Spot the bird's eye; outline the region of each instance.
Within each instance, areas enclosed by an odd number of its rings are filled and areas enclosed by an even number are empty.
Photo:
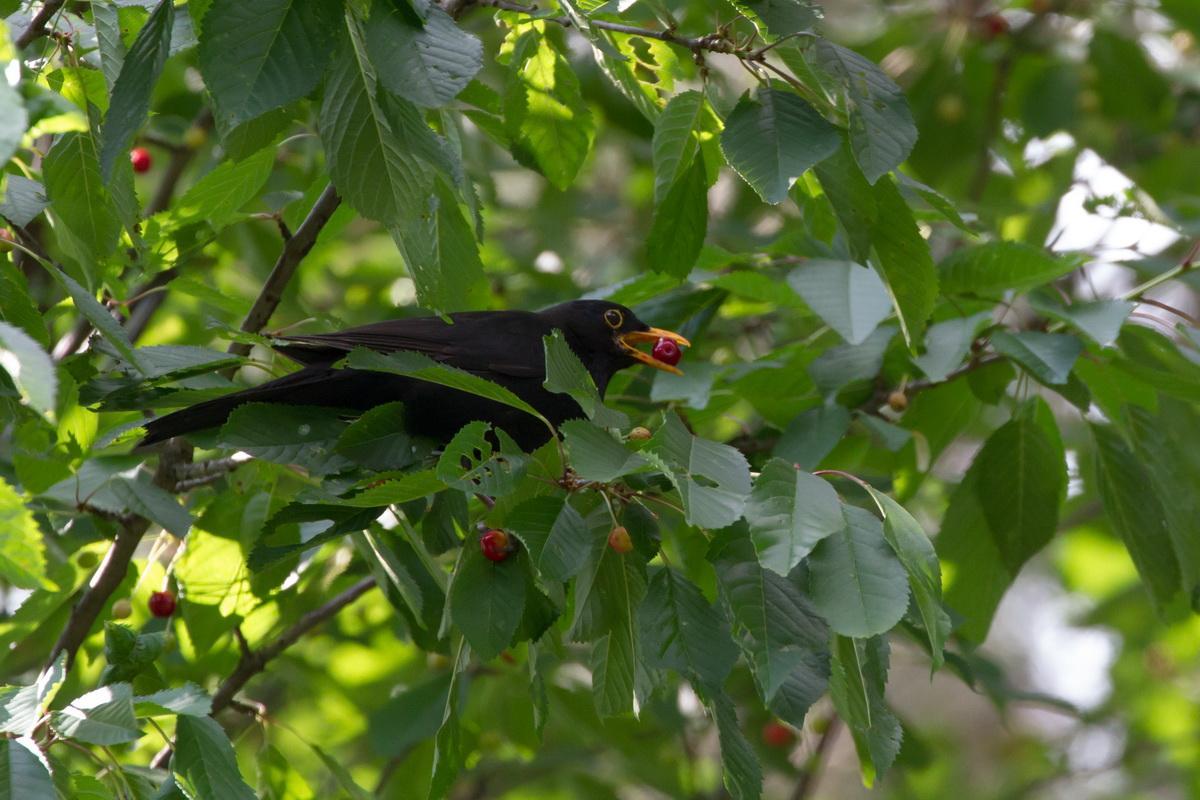
[[[624,318],[622,312],[616,309],[610,309],[604,312],[604,319],[607,325],[614,330],[620,328],[624,322]]]

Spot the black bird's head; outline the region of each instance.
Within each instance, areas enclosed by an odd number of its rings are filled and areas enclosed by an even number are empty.
[[[653,344],[660,339],[667,339],[681,346],[690,346],[690,342],[684,337],[674,332],[652,327],[642,321],[629,309],[619,304],[602,300],[577,300],[554,306],[539,313],[562,331],[568,343],[596,378],[598,371],[605,374],[598,384],[605,383],[614,371],[640,363],[677,375],[683,373],[673,365],[657,359],[651,354],[639,348],[641,344]]]

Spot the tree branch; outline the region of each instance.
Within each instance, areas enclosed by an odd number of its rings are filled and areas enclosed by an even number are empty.
[[[19,50],[24,48],[37,39],[47,34],[46,23],[55,16],[64,4],[66,0],[47,0],[39,11],[32,19],[29,25],[15,42],[15,46]]]
[[[820,770],[823,761],[834,741],[838,730],[839,718],[833,715],[828,721],[828,725],[818,741],[815,749],[805,764],[804,769],[791,795],[791,800],[806,800],[815,790],[821,774]]]
[[[284,290],[304,256],[312,249],[320,232],[338,207],[341,201],[334,186],[330,183],[323,191],[302,223],[285,243],[272,271],[241,326],[242,332],[257,333],[265,326],[280,302]],[[240,356],[247,356],[252,348],[249,343],[233,342],[227,352]]]
[[[377,585],[374,577],[366,577],[321,606],[305,614],[292,626],[271,643],[256,651],[249,648],[239,630],[235,629],[241,653],[238,663],[233,672],[221,685],[213,696],[211,714],[215,714],[234,703],[234,697],[250,679],[264,670],[267,664],[309,632],[332,617]],[[171,754],[170,748],[164,748],[155,757],[150,766],[157,768],[165,766]]]
[[[74,607],[62,632],[52,648],[46,663],[50,666],[61,653],[66,653],[68,667],[72,663],[79,648],[88,636],[100,613],[113,593],[123,580],[137,546],[150,524],[149,520],[138,515],[122,520],[112,545],[90,580],[87,588]],[[190,458],[191,448],[177,441],[168,445],[161,456],[154,479],[155,483],[168,491],[174,486],[176,469]]]

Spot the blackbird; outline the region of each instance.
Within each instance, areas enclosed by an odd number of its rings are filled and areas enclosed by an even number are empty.
[[[333,333],[276,337],[276,350],[303,366],[298,371],[264,384],[201,403],[150,421],[140,447],[224,423],[234,409],[247,402],[323,406],[360,411],[398,400],[405,404],[405,430],[444,443],[470,421],[485,420],[506,432],[523,450],[530,451],[547,442],[551,434],[542,422],[518,409],[448,387],[400,375],[334,367],[350,350],[361,347],[382,353],[413,350],[443,364],[473,373],[508,388],[554,424],[584,416],[580,406],[567,395],[546,391],[543,337],[558,328],[590,374],[602,397],[614,372],[640,362],[679,375],[679,369],[637,348],[638,344],[665,339],[686,347],[690,343],[677,333],[650,327],[622,305],[600,300],[581,300],[564,303],[539,312],[513,311],[462,312],[449,315],[451,324],[436,316],[378,322]]]

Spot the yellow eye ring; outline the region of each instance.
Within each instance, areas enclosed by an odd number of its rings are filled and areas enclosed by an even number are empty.
[[[623,325],[624,319],[622,312],[616,309],[608,309],[604,314],[604,320],[609,327],[615,330],[620,328]]]

